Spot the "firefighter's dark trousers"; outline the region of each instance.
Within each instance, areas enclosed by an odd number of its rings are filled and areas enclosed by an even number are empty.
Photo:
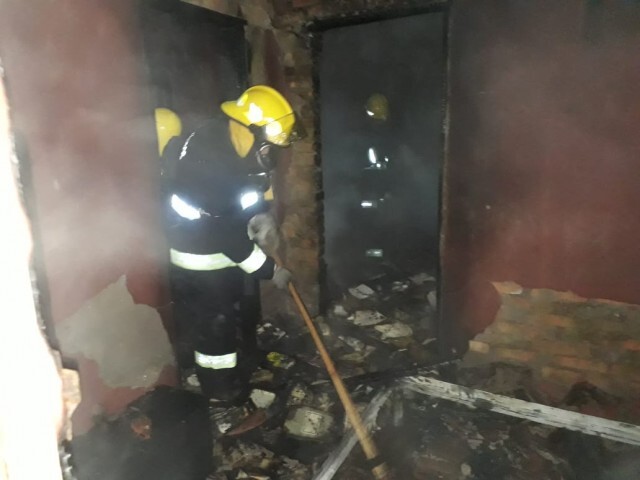
[[[179,366],[182,371],[194,367],[204,395],[223,400],[234,400],[246,389],[257,351],[256,342],[256,326],[260,317],[258,283],[236,267],[213,271],[192,271],[173,266],[170,273],[175,329],[175,348]]]

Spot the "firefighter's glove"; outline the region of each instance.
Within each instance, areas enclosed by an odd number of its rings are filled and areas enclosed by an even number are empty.
[[[291,280],[292,276],[291,272],[285,268],[276,266],[272,279],[273,283],[280,289],[286,289]]]
[[[274,216],[268,213],[265,213],[256,215],[250,219],[247,230],[249,238],[257,243],[264,252],[274,255],[279,245],[279,235],[277,226]]]

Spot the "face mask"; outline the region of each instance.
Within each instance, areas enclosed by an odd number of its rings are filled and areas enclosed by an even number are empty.
[[[262,170],[266,172],[269,172],[275,169],[277,161],[270,154],[271,144],[266,140],[263,127],[252,125],[248,127],[254,136],[255,140],[252,148],[248,157],[254,157]]]
[[[277,165],[276,159],[270,154],[270,145],[263,145],[256,149],[256,157],[257,161],[260,166],[265,172],[269,172],[275,169]]]

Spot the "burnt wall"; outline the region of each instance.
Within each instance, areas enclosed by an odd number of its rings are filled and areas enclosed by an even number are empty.
[[[25,190],[32,203],[32,225],[42,267],[40,272],[48,319],[55,324],[55,339],[65,356],[79,363],[83,401],[74,419],[76,429],[85,429],[92,414],[114,411],[158,382],[173,382],[172,354],[158,309],[165,303],[164,290],[165,251],[159,220],[155,136],[152,118],[145,102],[145,73],[140,62],[135,3],[127,1],[66,0],[55,2],[6,0],[0,7],[0,52],[6,76],[12,117],[22,166],[30,170],[31,180]]]
[[[441,305],[448,341],[460,352],[467,340],[488,327],[496,317],[502,303],[491,282],[515,281],[526,289],[546,289],[577,294],[577,303],[598,300],[640,304],[640,251],[635,244],[640,232],[640,220],[635,207],[640,202],[639,167],[640,83],[640,4],[625,1],[587,2],[581,0],[526,2],[507,0],[433,2],[381,1],[273,0],[273,25],[281,32],[307,41],[306,27],[322,22],[329,25],[388,16],[432,5],[449,4],[449,114],[446,163],[443,188]],[[313,107],[312,66],[308,42],[280,43],[282,69],[287,86]],[[537,312],[537,296],[521,299]],[[543,315],[530,314],[530,322],[544,324]],[[580,323],[583,310],[577,309],[572,321]],[[636,341],[631,330],[627,341]],[[565,375],[566,383],[576,375]],[[314,152],[311,141],[306,148]],[[312,188],[304,196],[310,199]]]
[[[308,27],[321,20],[347,19],[386,15],[393,9],[424,11],[425,7],[444,3],[439,1],[354,1],[288,0],[261,1],[241,2],[242,10],[249,23],[246,35],[250,42],[254,60],[251,65],[252,82],[270,84],[284,93],[300,116],[306,132],[306,137],[292,146],[281,158],[276,177],[276,203],[284,241],[283,256],[288,266],[294,271],[296,283],[311,312],[317,312],[319,304],[322,246],[322,191],[320,177],[321,159],[318,154],[316,125],[317,113],[313,77],[312,41]],[[266,287],[265,304],[266,312],[280,312],[295,314],[292,303],[285,298],[286,294],[271,291]]]
[[[640,249],[636,248],[640,229],[640,216],[637,216],[640,143],[637,133],[640,122],[640,28],[640,5],[634,2],[602,2],[564,1],[521,2],[502,0],[479,2],[460,0],[453,3],[450,59],[451,63],[450,126],[446,201],[443,298],[446,317],[457,320],[470,333],[478,333],[493,321],[500,301],[490,281],[514,281],[528,288],[545,288],[576,293],[581,296],[640,304]]]

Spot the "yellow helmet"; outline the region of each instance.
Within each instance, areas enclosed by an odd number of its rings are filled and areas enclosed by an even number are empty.
[[[368,116],[376,120],[384,121],[388,119],[389,111],[389,105],[387,97],[384,95],[379,93],[375,93],[368,98],[366,105],[366,112]]]
[[[161,156],[169,140],[175,136],[181,135],[182,131],[182,124],[180,119],[176,113],[169,109],[165,108],[155,108],[155,117],[159,155]]]
[[[238,100],[225,102],[220,106],[227,116],[248,127],[253,126],[261,127],[264,138],[269,142],[279,146],[285,146],[291,143],[294,129],[296,122],[295,115],[290,104],[279,92],[272,88],[264,85],[257,85],[246,90]]]

